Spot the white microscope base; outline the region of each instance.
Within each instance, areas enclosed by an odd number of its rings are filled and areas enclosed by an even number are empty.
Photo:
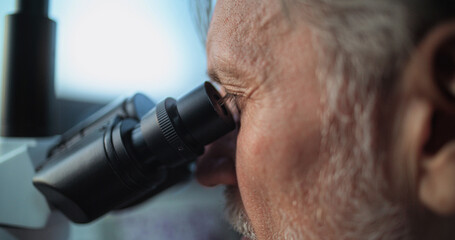
[[[21,228],[36,229],[43,228],[46,224],[51,212],[45,198],[35,188],[32,183],[32,179],[35,173],[35,166],[45,159],[49,147],[53,145],[58,138],[54,137],[52,138],[41,138],[37,139],[25,138],[0,138],[0,225]]]

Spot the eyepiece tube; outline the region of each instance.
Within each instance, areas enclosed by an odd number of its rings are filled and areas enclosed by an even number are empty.
[[[150,112],[142,119],[141,124],[142,134],[150,150],[162,149],[160,159],[166,159],[166,165],[171,165],[178,164],[185,159],[192,159],[201,154],[205,145],[212,142],[235,128],[232,114],[223,106],[218,101],[221,97],[211,83],[207,82],[195,89],[178,100],[177,101],[171,98],[166,99],[162,102],[158,103],[155,110]]]
[[[194,90],[181,98],[177,102],[177,108],[183,123],[187,127],[188,131],[197,142],[202,145],[205,145],[217,139],[220,135],[224,135],[227,129],[233,129],[235,126],[230,111],[227,110],[225,106],[219,103],[221,96],[211,83],[206,82],[204,85]]]
[[[205,146],[233,130],[235,126],[231,113],[218,101],[221,97],[214,87],[209,83],[204,84],[178,100],[168,98],[159,103],[139,120],[121,115],[114,117],[107,124],[96,129],[91,128],[77,139],[76,143],[69,144],[67,149],[58,148],[58,152],[54,153],[43,168],[39,170],[34,178],[33,183],[45,196],[49,202],[73,221],[79,223],[89,222],[114,209],[124,208],[148,198],[184,179],[189,175],[188,164],[202,154]],[[132,104],[146,103],[149,101],[136,101]],[[147,109],[135,105],[134,109]]]

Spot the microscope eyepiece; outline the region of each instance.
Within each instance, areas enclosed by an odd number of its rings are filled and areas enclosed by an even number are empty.
[[[88,223],[111,210],[127,207],[150,197],[186,178],[189,174],[188,165],[204,152],[204,146],[214,141],[234,129],[235,125],[230,111],[218,101],[222,97],[210,83],[207,82],[179,99],[168,98],[153,107],[151,101],[135,101],[127,100],[113,110],[103,111],[107,114],[96,115],[102,122],[89,118],[91,122],[96,122],[96,125],[80,124],[82,128],[77,131],[71,130],[71,136],[64,135],[64,140],[50,152],[49,160],[36,174],[33,181],[34,185],[42,192],[49,202],[73,221],[79,223]]]

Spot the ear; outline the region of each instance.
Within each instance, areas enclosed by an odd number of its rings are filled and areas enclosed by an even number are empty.
[[[404,132],[410,136],[414,136],[414,139],[408,138],[412,148],[412,160],[415,170],[415,178],[414,185],[419,202],[431,211],[439,215],[455,215],[455,21],[434,28],[420,43],[411,58],[404,74],[405,91],[408,97],[406,105],[408,109],[405,113],[404,124],[409,126]]]

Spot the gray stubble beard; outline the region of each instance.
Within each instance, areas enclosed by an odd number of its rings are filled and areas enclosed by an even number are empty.
[[[257,240],[256,235],[253,229],[251,222],[248,217],[244,208],[238,188],[234,186],[227,186],[224,193],[226,199],[225,214],[226,220],[230,223],[234,230],[246,237],[252,240]]]

